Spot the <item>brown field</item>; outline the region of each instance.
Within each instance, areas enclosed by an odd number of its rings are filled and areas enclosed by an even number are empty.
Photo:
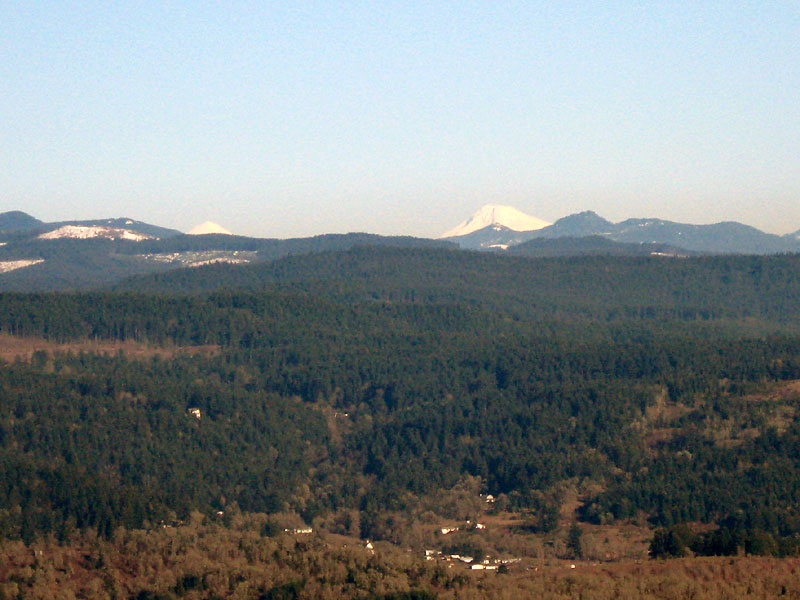
[[[105,355],[115,355],[121,353],[130,358],[144,359],[156,356],[167,358],[178,355],[213,354],[219,352],[219,346],[169,346],[159,347],[130,340],[123,341],[113,340],[84,340],[65,343],[59,343],[36,337],[22,337],[14,336],[4,332],[0,332],[0,360],[7,362],[14,362],[15,360],[30,361],[35,352],[44,352],[50,356],[59,353],[70,353],[77,354],[82,352]]]
[[[391,598],[393,594],[419,590],[446,600],[499,599],[592,600],[706,600],[750,598],[800,598],[800,559],[749,557],[692,558],[663,561],[625,560],[604,563],[530,558],[501,571],[479,572],[437,561],[425,561],[418,553],[384,542],[374,544],[374,551],[365,547],[364,541],[317,531],[307,535],[283,533],[271,538],[259,534],[264,515],[236,516],[227,527],[196,512],[188,524],[145,531],[117,530],[111,540],[100,540],[90,533],[77,535],[64,544],[48,538],[28,545],[18,541],[0,541],[0,600],[20,598],[42,600],[157,598],[161,600],[231,598],[239,599],[284,598],[308,599]]]

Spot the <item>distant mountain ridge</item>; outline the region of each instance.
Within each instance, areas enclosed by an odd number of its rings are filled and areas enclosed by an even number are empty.
[[[43,234],[66,227],[91,228],[103,228],[133,232],[149,238],[157,238],[161,239],[181,235],[181,231],[150,224],[124,217],[118,218],[83,220],[73,220],[54,222],[44,222],[21,211],[0,212],[0,233],[7,234],[24,234],[32,232]],[[85,237],[83,232],[74,229],[72,237],[80,238]],[[71,237],[68,232],[60,237]],[[117,238],[123,234],[116,234]]]
[[[692,252],[720,254],[768,254],[788,252],[800,252],[800,231],[782,236],[763,232],[753,227],[735,222],[724,222],[706,225],[685,224],[654,218],[631,218],[615,224],[592,211],[585,211],[561,218],[551,225],[532,231],[515,231],[502,229],[491,225],[461,236],[446,238],[466,249],[486,249],[509,248],[537,238],[555,239],[564,237],[577,238],[589,236],[598,236],[623,244],[664,244],[674,248]]]
[[[0,214],[0,232],[9,231],[27,231],[44,225],[41,221],[21,211],[11,211]]]
[[[535,238],[521,243],[508,248],[508,254],[533,257],[603,256],[648,256],[685,257],[698,255],[699,253],[663,243],[654,242],[638,243],[618,242],[603,236],[592,235],[576,237],[569,236],[549,238],[545,237]]]
[[[545,222],[508,207],[487,205],[458,227],[467,234],[437,240],[404,236],[383,236],[366,233],[330,234],[290,239],[265,239],[219,234],[222,227],[206,223],[201,230],[215,233],[194,235],[125,218],[45,223],[21,211],[0,212],[0,290],[33,291],[84,289],[111,285],[128,277],[217,263],[241,265],[269,262],[291,256],[339,252],[362,246],[406,248],[441,248],[479,250],[525,258],[588,256],[634,257],[646,256],[686,257],[698,254],[765,254],[800,253],[800,231],[782,236],[764,233],[753,227],[734,222],[700,225],[683,224],[660,219],[629,219],[616,224],[590,211],[569,215],[549,225],[538,227]],[[486,220],[492,223],[474,230]]]
[[[131,276],[217,263],[243,264],[265,262],[288,256],[345,250],[357,246],[422,247],[457,247],[450,242],[403,236],[383,236],[363,233],[331,234],[285,240],[250,238],[233,235],[220,235],[220,227],[203,224],[202,233],[191,235],[125,218],[53,223],[44,223],[19,211],[0,214],[0,290],[36,291],[85,289],[109,285]]]

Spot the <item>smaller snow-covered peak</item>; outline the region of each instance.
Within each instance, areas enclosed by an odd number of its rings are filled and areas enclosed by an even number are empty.
[[[45,233],[38,236],[39,239],[54,239],[71,238],[78,239],[103,238],[118,240],[141,241],[151,239],[157,239],[151,236],[125,229],[102,226],[66,225]]]
[[[233,235],[232,232],[218,224],[210,221],[207,221],[191,229],[187,234],[189,235],[221,234],[228,235]]]
[[[468,219],[439,237],[446,238],[466,235],[482,229],[488,226],[498,224],[515,231],[531,231],[541,229],[550,225],[551,223],[524,213],[513,207],[497,205],[485,205]]]

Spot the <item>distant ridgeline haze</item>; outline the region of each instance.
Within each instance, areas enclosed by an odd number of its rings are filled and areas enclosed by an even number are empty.
[[[555,252],[577,254],[585,252],[577,241],[592,235],[607,240],[606,251],[613,254],[636,252],[630,245],[638,245],[654,254],[718,253],[755,254],[768,254],[800,251],[800,240],[797,232],[781,236],[765,233],[753,227],[734,222],[725,222],[707,225],[684,224],[658,219],[629,219],[615,224],[590,211],[567,216],[551,224],[523,219],[516,215],[507,216],[505,212],[489,211],[485,207],[470,219],[483,227],[463,226],[449,232],[442,237],[468,249],[504,249],[521,245],[520,252],[532,255],[551,255]],[[548,244],[541,244],[542,239],[554,240]],[[596,253],[602,249],[595,247],[589,253]],[[497,209],[514,210],[509,207],[493,207]]]
[[[437,240],[400,236],[382,236],[364,233],[330,234],[291,239],[265,239],[236,236],[217,223],[205,222],[186,233],[125,218],[46,223],[19,211],[0,213],[0,291],[43,291],[95,289],[114,285],[132,276],[153,274],[212,264],[254,265],[286,257],[330,251],[341,251],[360,246],[384,246],[404,248],[444,248],[474,250],[534,258],[582,256],[651,257],[683,258],[705,254],[780,254],[800,252],[800,237],[797,233],[780,236],[765,233],[748,226],[732,222],[709,225],[690,225],[655,219],[631,219],[615,224],[589,211],[565,217],[551,224],[507,206],[488,205]]]

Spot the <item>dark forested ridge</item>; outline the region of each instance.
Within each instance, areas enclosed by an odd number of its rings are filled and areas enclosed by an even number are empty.
[[[547,237],[537,238],[512,246],[507,249],[508,254],[536,257],[583,256],[641,256],[652,257],[656,256],[685,257],[696,255],[699,253],[667,244],[655,242],[648,242],[628,243],[615,241],[598,235],[591,235],[582,237],[571,237],[567,236],[552,238]]]
[[[111,288],[116,291],[150,292],[157,294],[200,294],[217,290],[276,291],[338,299],[350,303],[378,301],[418,304],[455,304],[461,307],[478,305],[496,312],[527,319],[557,319],[568,323],[578,318],[591,320],[670,319],[679,321],[758,320],[790,326],[800,312],[800,255],[701,257],[690,258],[589,256],[537,259],[443,249],[432,249],[356,247],[343,252],[325,252],[236,268],[223,264],[132,278]]]
[[[39,239],[42,229],[5,231],[0,230],[0,291],[21,291],[25,292],[79,290],[108,286],[135,275],[155,273],[213,262],[241,263],[246,262],[258,263],[290,256],[330,251],[339,251],[356,246],[399,247],[454,247],[450,242],[402,236],[382,236],[364,233],[328,234],[296,239],[263,239],[229,235],[184,235],[174,231],[161,239],[135,241],[98,237],[86,239],[67,238],[53,239]],[[95,224],[118,227],[123,219],[74,223],[85,226]],[[137,222],[138,231],[148,234],[159,234],[159,228]],[[11,265],[14,261],[36,261],[28,266],[6,270],[4,263]],[[13,213],[4,213],[6,221],[13,220]]]
[[[800,394],[792,383],[800,378],[800,259],[796,256],[573,258],[534,259],[432,249],[358,247],[241,267],[219,265],[131,279],[110,291],[75,294],[0,294],[0,331],[18,336],[36,336],[58,341],[122,339],[158,346],[215,345],[218,353],[146,358],[38,352],[31,361],[14,361],[0,368],[0,533],[29,540],[47,531],[66,537],[72,529],[91,527],[109,535],[117,526],[142,527],[201,511],[295,512],[307,523],[322,522],[337,514],[358,514],[347,530],[372,539],[393,537],[385,514],[406,511],[469,478],[509,508],[529,515],[531,529],[546,529],[559,509],[558,486],[571,481],[581,489],[578,519],[601,525],[642,517],[677,539],[682,523],[705,522],[728,538],[680,538],[703,553],[725,553],[758,539],[770,553],[794,554],[800,525]]]

